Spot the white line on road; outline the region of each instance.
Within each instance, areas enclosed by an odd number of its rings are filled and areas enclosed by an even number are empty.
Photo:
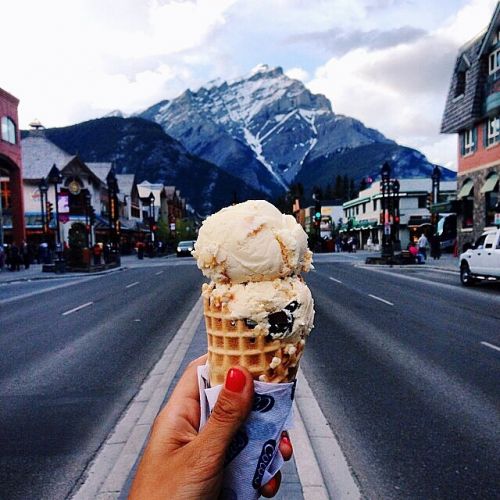
[[[93,302],[88,302],[65,312],[61,314],[64,316],[65,316],[78,311],[89,306],[93,304]]]
[[[500,351],[500,347],[497,346],[484,341],[479,342],[483,345],[496,350],[499,351]]]
[[[138,282],[129,283],[131,284],[126,285],[126,288],[130,288],[134,286],[135,286],[141,282],[136,281]]]
[[[160,271],[156,273],[154,274],[156,275],[160,275],[165,271]]]
[[[335,278],[331,277],[329,277],[329,279],[335,282],[342,284],[343,282]]]
[[[370,294],[367,294],[374,299],[382,302],[388,305],[393,306],[394,306],[394,304],[384,299],[374,295]]]

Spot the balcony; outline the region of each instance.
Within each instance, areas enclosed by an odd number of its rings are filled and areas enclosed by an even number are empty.
[[[485,89],[485,114],[491,114],[496,111],[500,110],[500,71],[497,71],[496,73],[490,76],[486,84]]]

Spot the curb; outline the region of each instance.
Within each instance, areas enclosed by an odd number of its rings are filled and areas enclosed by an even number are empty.
[[[91,498],[98,498],[115,499],[119,497],[128,477],[142,450],[148,436],[151,427],[163,403],[169,387],[184,358],[202,316],[202,303],[200,297],[157,363],[146,378],[139,391],[124,412],[122,416],[82,475],[81,479],[74,489],[75,493],[70,494],[70,498],[78,500],[87,500]]]
[[[299,369],[297,379],[298,387],[295,400],[295,426],[290,431],[295,452],[294,456],[305,500],[342,499],[361,499],[361,494],[341,448],[315,398],[302,370]]]

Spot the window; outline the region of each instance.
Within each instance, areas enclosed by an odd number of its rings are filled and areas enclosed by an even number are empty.
[[[12,144],[16,144],[16,128],[15,124],[9,117],[3,116],[1,119],[1,139]]]
[[[485,223],[487,226],[494,225],[496,209],[497,205],[500,201],[499,188],[499,184],[498,179],[494,185],[493,184],[498,177],[496,174],[493,174],[486,179],[485,187],[490,181],[491,185],[487,189],[490,187],[492,188],[485,192]]]
[[[487,128],[487,146],[492,145],[500,142],[500,116],[489,118]]]
[[[376,211],[377,209],[377,199],[374,199],[373,202],[373,210]]]
[[[466,83],[466,71],[459,71],[457,74],[457,79],[455,89],[455,97],[459,97],[465,93]]]
[[[461,141],[462,139],[462,155],[464,156],[472,153],[475,151],[476,139],[476,128],[471,128],[473,129],[465,130],[462,134]]]
[[[366,214],[366,203],[363,203],[362,208],[363,215],[365,212]]]
[[[0,171],[0,192],[1,198],[2,208],[4,212],[9,212],[12,207],[11,194],[9,183],[10,180],[9,177],[3,176]]]
[[[473,246],[474,249],[483,249],[485,240],[486,239],[486,235],[481,235],[476,241]]]
[[[471,189],[469,196],[462,198],[463,206],[463,213],[462,228],[468,228],[473,227],[474,223],[474,189]]]
[[[492,52],[489,57],[489,74],[491,75],[497,72],[500,68],[500,48]]]
[[[427,196],[425,195],[420,195],[422,196],[418,196],[418,208],[427,208]]]

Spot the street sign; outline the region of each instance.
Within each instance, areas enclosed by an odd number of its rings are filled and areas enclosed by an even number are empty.
[[[170,223],[170,229],[171,231],[175,231],[176,227],[176,224],[174,223]]]

